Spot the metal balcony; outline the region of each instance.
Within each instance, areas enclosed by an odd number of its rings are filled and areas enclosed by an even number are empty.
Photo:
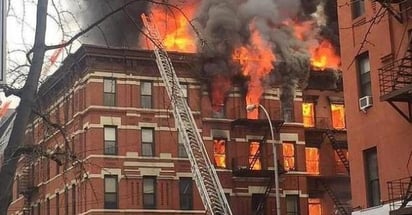
[[[407,177],[405,178],[397,179],[392,181],[388,181],[387,184],[389,199],[390,211],[396,211],[398,212],[394,214],[405,214],[402,212],[409,211],[407,214],[412,211],[412,204],[409,203],[412,199],[412,177]]]

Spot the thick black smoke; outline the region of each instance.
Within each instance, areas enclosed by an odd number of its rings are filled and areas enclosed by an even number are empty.
[[[80,42],[90,44],[102,45],[104,44],[109,47],[113,47],[138,48],[138,38],[140,34],[137,28],[141,28],[140,14],[144,12],[147,8],[147,1],[137,1],[136,3],[132,3],[124,10],[118,12],[107,19],[96,28],[93,28],[91,31],[80,38]],[[78,1],[68,1],[69,6],[81,28],[84,29],[111,12],[121,7],[132,0],[80,0]]]

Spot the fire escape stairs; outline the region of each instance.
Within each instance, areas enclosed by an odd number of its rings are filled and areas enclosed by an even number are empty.
[[[405,10],[406,9],[403,9],[401,5],[405,4],[409,4],[408,3],[409,0],[377,0],[382,6],[384,8],[400,23],[403,24],[406,20],[403,14],[407,13],[410,8]]]
[[[412,199],[412,177],[409,181],[408,187],[405,194],[404,195],[402,199],[403,199],[400,208],[405,208],[407,205]]]
[[[327,129],[325,132],[326,135],[330,141],[333,148],[336,152],[339,158],[342,162],[348,173],[349,174],[350,174],[350,170],[349,161],[344,152],[342,149],[342,147],[338,140],[336,139],[334,131],[330,129]]]
[[[331,199],[334,203],[334,204],[340,215],[349,215],[348,211],[346,209],[345,205],[341,203],[339,199],[338,198],[335,193],[328,184],[328,183],[321,179],[319,181],[322,186],[328,194]]]
[[[31,206],[31,200],[33,193],[37,190],[34,186],[33,175],[33,170],[31,162],[31,156],[27,155],[24,158],[22,170],[21,174],[19,177],[19,182],[18,187],[19,185],[19,191],[24,197],[23,209],[23,214],[30,214]]]
[[[251,161],[250,160],[249,170],[253,170],[253,168],[254,166],[261,156],[261,152],[262,144],[265,144],[266,142],[266,137],[264,137],[261,142],[261,144],[259,144],[259,146],[257,150],[255,155],[253,157]]]
[[[270,179],[267,186],[264,194],[263,197],[259,203],[256,210],[255,215],[263,215],[264,213],[265,203],[270,194],[270,192],[275,182],[274,178],[274,174]]]

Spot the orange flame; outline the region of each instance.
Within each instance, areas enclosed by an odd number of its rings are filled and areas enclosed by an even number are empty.
[[[326,40],[324,40],[320,42],[319,46],[310,48],[311,58],[311,65],[316,69],[324,70],[326,68],[338,69],[340,64],[340,57],[336,55],[335,50],[331,43]]]
[[[163,7],[156,5],[152,6],[151,11],[152,15],[151,17],[152,21],[156,24],[160,34],[163,38],[163,43],[165,47],[168,51],[193,52],[196,52],[195,38],[190,28],[191,27],[188,20],[186,18],[187,16],[190,20],[192,18],[195,12],[195,6],[189,4],[185,4],[182,10],[186,17],[179,11],[173,10],[170,8]],[[147,42],[142,40],[139,42]],[[146,39],[142,37],[140,38]]]
[[[275,56],[272,52],[268,45],[262,38],[259,32],[252,29],[251,45],[238,48],[234,51],[232,58],[238,60],[242,67],[243,75],[250,78],[248,85],[248,91],[246,97],[246,104],[259,104],[260,97],[263,93],[264,90],[262,85],[262,81],[270,72],[273,68],[273,63],[275,60]],[[258,108],[252,111],[247,113],[247,117],[251,119],[258,119]]]

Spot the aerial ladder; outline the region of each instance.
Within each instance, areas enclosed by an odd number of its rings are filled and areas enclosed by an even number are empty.
[[[150,44],[154,51],[158,68],[165,85],[166,90],[170,99],[173,110],[173,114],[176,122],[191,164],[191,171],[207,213],[213,215],[231,215],[232,213],[224,193],[224,191],[214,167],[209,158],[201,136],[199,132],[194,118],[184,96],[172,63],[168,55],[160,38],[160,34],[157,28],[149,16],[142,14],[142,20],[145,27],[148,38],[151,42]]]

